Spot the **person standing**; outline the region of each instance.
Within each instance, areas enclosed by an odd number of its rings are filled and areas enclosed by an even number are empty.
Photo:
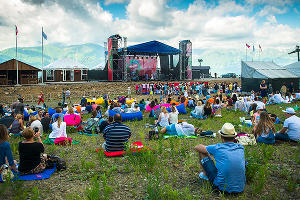
[[[38,104],[39,106],[40,102],[43,102],[43,106],[46,107],[45,103],[43,97],[44,99],[44,95],[42,91],[40,91],[40,93],[38,97],[39,99]]]
[[[231,123],[225,123],[219,133],[221,135],[222,143],[206,146],[202,144],[196,146],[195,151],[199,153],[199,157],[201,165],[204,171],[199,174],[200,178],[207,180],[212,184],[213,188],[219,191],[229,193],[240,193],[244,191],[245,186],[246,182],[245,169],[245,158],[244,147],[240,144],[234,143],[235,137],[237,134],[234,127]],[[212,155],[215,160],[215,164],[211,157]]]
[[[287,91],[287,87],[286,86],[284,82],[280,90],[281,93],[283,98],[287,97],[286,96]]]
[[[292,81],[289,86],[289,90],[290,94],[294,93],[294,83]]]
[[[268,94],[272,94],[274,92],[273,89],[272,85],[273,84],[269,83],[268,92]]]
[[[62,90],[62,106],[64,106],[65,102],[65,98],[66,96],[64,90]]]
[[[264,101],[267,96],[267,86],[264,79],[263,81],[262,79],[260,86],[260,90],[261,96],[263,100]]]
[[[69,89],[67,89],[65,93],[65,97],[67,100],[67,102],[68,100],[70,105],[71,103],[71,97],[70,96],[71,94]]]

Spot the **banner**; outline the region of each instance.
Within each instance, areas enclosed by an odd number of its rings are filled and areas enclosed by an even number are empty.
[[[157,59],[156,57],[138,56],[127,56],[125,61],[126,63],[127,72],[129,75],[133,77],[137,75],[141,77],[143,77],[148,76],[149,80],[152,76],[154,76],[156,72]]]
[[[108,44],[107,42],[108,48],[107,46],[108,50],[108,56],[107,54],[108,58],[108,80],[111,81],[112,81],[113,77],[112,79],[112,67],[113,65],[112,60],[112,56],[111,52],[112,48],[112,39],[110,38],[108,38]]]

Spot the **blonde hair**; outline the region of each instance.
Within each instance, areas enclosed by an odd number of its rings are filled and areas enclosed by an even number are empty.
[[[161,108],[161,112],[165,113],[164,114],[168,113],[168,112],[165,106],[162,106]]]
[[[37,120],[37,117],[33,115],[32,114],[29,118],[29,123],[30,125],[33,121]]]
[[[74,110],[73,107],[69,107],[68,112],[70,114],[74,114]]]
[[[202,105],[202,101],[198,101],[197,104],[197,106],[201,106]]]
[[[15,118],[18,119],[22,119],[23,117],[23,115],[21,114],[17,114]]]
[[[262,111],[260,114],[260,118],[257,126],[255,130],[255,134],[256,136],[260,136],[264,131],[265,134],[269,134],[267,132],[272,130],[274,134],[275,130],[275,128],[274,123],[269,115],[266,111]]]
[[[29,139],[33,138],[34,136],[34,130],[30,127],[26,127],[28,128],[25,128],[22,134],[24,138],[28,140]]]
[[[58,127],[59,129],[62,122],[62,119],[59,115],[56,120]]]

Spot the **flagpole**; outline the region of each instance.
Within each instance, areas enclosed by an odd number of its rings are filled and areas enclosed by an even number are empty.
[[[247,45],[246,47],[246,62],[247,60]]]
[[[43,83],[43,26],[42,28],[42,85]]]
[[[19,85],[19,81],[18,78],[19,80],[18,69],[18,64],[17,51],[17,26],[15,26],[16,38],[16,58],[17,72],[17,78],[16,76],[17,80],[16,84]]]

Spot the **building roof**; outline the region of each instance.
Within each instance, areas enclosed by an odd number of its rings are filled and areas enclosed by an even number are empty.
[[[285,66],[283,67],[285,68],[290,72],[294,74],[299,77],[300,77],[300,63],[299,61]]]
[[[242,78],[267,78],[271,79],[284,78],[296,78],[298,77],[294,74],[290,72],[285,68],[278,65],[273,62],[253,61],[242,61],[241,66],[242,64],[242,72],[241,74]]]
[[[49,69],[54,70],[69,70],[74,69],[72,70],[79,69],[88,69],[88,67],[82,64],[71,60],[66,58],[55,61],[56,62],[51,63],[43,68],[45,70]]]
[[[210,68],[210,66],[192,66],[192,70],[209,70]]]
[[[7,61],[0,64],[0,70],[9,70],[7,71],[17,70],[17,64],[16,59],[11,59]],[[28,64],[18,60],[18,70],[36,71],[40,71],[40,69]]]
[[[127,52],[130,53],[136,54],[141,53],[160,54],[178,54],[182,51],[178,49],[155,40],[153,41],[151,41],[127,47]],[[123,49],[118,50],[121,51],[123,51]]]

